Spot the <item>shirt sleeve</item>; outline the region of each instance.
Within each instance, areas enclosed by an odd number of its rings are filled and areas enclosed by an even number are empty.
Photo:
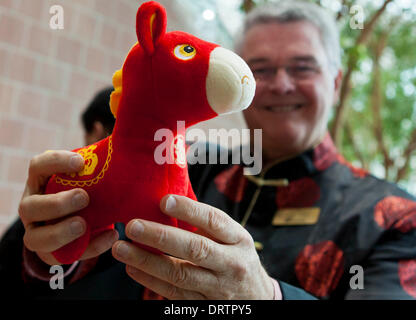
[[[49,281],[54,274],[51,274],[50,271],[51,266],[46,264],[38,257],[36,253],[32,252],[23,245],[22,273],[23,279],[25,283],[35,280],[44,281]],[[80,262],[76,261],[70,265],[62,266],[64,269],[64,273],[63,277],[66,279],[73,274],[79,263]]]
[[[389,299],[412,300],[416,299],[416,230],[402,234],[399,230],[391,230],[383,236],[375,247],[373,251],[363,264],[351,272],[350,279],[350,288],[346,294],[345,299],[357,299],[364,300],[368,299],[377,300]]]
[[[281,281],[279,281],[280,291],[281,289],[282,300],[317,300],[317,298],[311,295],[305,291],[299,288],[293,286]]]

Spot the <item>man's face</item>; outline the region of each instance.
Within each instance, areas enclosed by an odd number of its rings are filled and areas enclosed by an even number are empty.
[[[243,112],[249,129],[263,128],[263,157],[268,161],[293,156],[302,152],[318,144],[325,134],[330,109],[338,97],[338,91],[341,79],[341,72],[335,77],[331,71],[327,56],[324,49],[318,29],[311,23],[304,21],[299,22],[279,23],[274,22],[256,25],[249,29],[243,42],[240,54],[250,67],[256,79],[257,84],[256,93],[251,106]]]

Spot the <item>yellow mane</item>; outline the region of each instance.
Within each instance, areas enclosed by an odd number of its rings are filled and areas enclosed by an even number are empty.
[[[113,83],[114,89],[110,96],[110,109],[114,117],[116,118],[119,105],[122,92],[122,69],[120,69],[115,72],[112,79]]]
[[[116,71],[113,75],[112,81],[113,83],[114,91],[111,93],[110,98],[110,109],[114,117],[116,118],[119,105],[122,93],[122,70],[124,66],[124,62],[123,65],[121,69]],[[129,53],[134,47],[134,46],[138,45],[138,41],[130,48]]]

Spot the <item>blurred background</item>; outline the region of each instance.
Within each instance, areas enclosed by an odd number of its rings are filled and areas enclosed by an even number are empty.
[[[111,84],[112,73],[120,68],[129,49],[136,42],[135,17],[138,6],[145,1],[133,0],[0,0],[0,236],[17,215],[17,207],[23,191],[29,160],[35,155],[50,149],[72,149],[83,145],[83,133],[80,121],[80,114],[97,91]],[[416,0],[311,0],[333,13],[339,24],[343,54],[344,77],[340,104],[334,108],[330,125],[330,131],[339,149],[350,162],[369,171],[378,177],[399,183],[407,191],[416,194],[416,34]],[[182,30],[232,49],[234,36],[247,12],[260,3],[273,0],[159,0],[167,9],[169,30]],[[238,114],[218,118],[198,125],[201,129],[218,128],[245,128],[242,116]],[[64,29],[51,29],[49,23],[54,14],[48,11],[54,5],[62,6],[64,14]]]

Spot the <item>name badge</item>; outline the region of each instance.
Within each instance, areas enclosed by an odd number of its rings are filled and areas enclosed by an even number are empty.
[[[316,224],[319,218],[320,212],[320,207],[311,207],[309,208],[287,208],[278,210],[274,216],[272,223],[273,226],[285,226],[306,225],[311,225]]]

